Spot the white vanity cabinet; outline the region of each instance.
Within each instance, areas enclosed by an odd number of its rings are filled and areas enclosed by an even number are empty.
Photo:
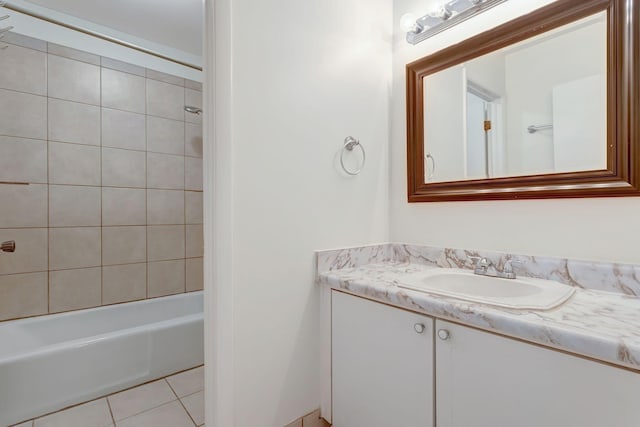
[[[640,374],[613,367],[560,352],[443,321],[436,320],[436,377],[437,427],[541,427],[640,427]]]
[[[434,398],[433,367],[433,318],[414,313],[339,292],[332,291],[332,389],[333,427],[433,427],[434,416],[433,407]]]
[[[636,427],[640,426],[640,374],[558,351],[447,322],[343,293],[332,291],[331,367],[333,427]]]

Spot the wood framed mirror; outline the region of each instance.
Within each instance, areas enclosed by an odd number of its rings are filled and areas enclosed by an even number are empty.
[[[640,195],[640,76],[638,62],[640,58],[640,0],[558,0],[545,7],[407,65],[407,157],[409,202],[509,199],[635,196]]]

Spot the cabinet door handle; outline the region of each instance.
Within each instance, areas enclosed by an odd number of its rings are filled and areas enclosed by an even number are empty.
[[[450,333],[448,330],[444,329],[440,329],[439,331],[438,329],[438,337],[442,340],[448,340],[450,337]]]
[[[414,323],[414,329],[416,333],[421,334],[426,330],[425,325],[420,323],[416,323],[415,325]]]

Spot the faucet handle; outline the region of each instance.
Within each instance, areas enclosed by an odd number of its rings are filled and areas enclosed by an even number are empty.
[[[478,261],[475,268],[475,272],[478,273],[486,273],[491,266],[493,266],[492,262],[487,259],[487,258],[483,257],[478,260]]]
[[[504,264],[502,272],[502,276],[506,278],[513,278],[517,277],[513,269],[513,264],[523,264],[523,262],[521,261],[511,259],[507,259]]]

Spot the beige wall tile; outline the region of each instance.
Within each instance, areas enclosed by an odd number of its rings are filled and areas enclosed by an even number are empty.
[[[190,258],[186,260],[186,292],[198,291],[203,289],[203,258]]]
[[[194,80],[185,79],[185,86],[186,88],[196,90],[202,92],[203,90],[203,84],[200,82],[192,81]]]
[[[203,192],[185,191],[185,206],[186,224],[203,224]]]
[[[44,228],[30,228],[28,229],[0,229],[0,241],[14,240],[16,243],[16,251],[13,253],[8,253],[0,255],[0,274],[10,274],[47,271],[48,267],[48,229]]]
[[[100,134],[100,108],[95,106],[80,103],[49,98],[48,103],[48,125],[49,133],[48,139],[52,141],[68,142],[82,144],[94,145],[99,146],[101,141]]]
[[[182,398],[181,400],[186,409],[193,420],[198,427],[204,423],[204,391],[201,391]]]
[[[149,410],[170,402],[177,400],[175,395],[165,380],[162,379],[118,393],[107,397],[115,420],[119,421],[132,416]]]
[[[146,176],[145,153],[141,151],[135,151],[106,148],[102,148],[102,178],[103,186],[122,187],[131,187],[144,188],[146,185]]]
[[[185,201],[184,191],[180,190],[157,190],[149,189],[147,192],[147,223],[150,225],[171,225],[184,224],[185,218],[185,212],[184,199]]]
[[[176,294],[185,292],[185,260],[178,260],[154,262],[149,262],[148,267],[148,298]]]
[[[145,115],[141,114],[104,108],[102,110],[102,143],[103,147],[110,147],[144,151],[146,147]]]
[[[50,272],[49,299],[49,305],[51,313],[101,306],[101,267],[94,268],[54,271]]]
[[[99,105],[100,101],[100,67],[82,62],[65,58],[59,56],[48,54],[48,93],[50,97],[67,100],[81,102],[94,105]]]
[[[49,231],[49,247],[50,269],[56,270],[101,266],[101,244],[100,227],[82,227],[80,228],[51,228]]]
[[[102,242],[103,254],[102,259],[103,265],[111,265],[137,263],[146,261],[146,227],[142,226],[133,226],[129,227],[103,227],[102,232]]]
[[[202,130],[199,119],[189,115],[189,120],[197,122],[185,125],[184,103],[202,107],[201,84],[73,49],[9,33],[4,40],[15,43],[1,54],[9,68],[0,77],[0,111],[6,112],[0,118],[0,181],[30,182],[30,186],[0,186],[0,204],[0,240],[16,240],[18,252],[0,258],[0,287],[16,274],[45,280],[47,294],[29,291],[45,306],[53,300],[57,311],[142,299],[147,296],[147,282],[152,281],[149,297],[202,288],[202,257],[184,260],[186,254],[202,254],[202,192],[184,193],[185,184],[201,189]],[[82,281],[94,284],[86,289],[75,289]],[[184,154],[192,157],[188,171],[185,167]],[[48,296],[50,282],[57,294]],[[196,227],[184,227],[186,220]],[[12,292],[31,288],[11,288]],[[157,262],[148,267],[147,260]],[[0,320],[3,308],[0,300]]]
[[[33,421],[28,421],[23,423],[22,423],[18,425],[12,426],[15,427],[33,427]]]
[[[9,181],[39,183],[47,183],[47,141],[0,136],[0,181]]]
[[[112,188],[104,187],[102,190],[102,226],[146,225],[146,189]]]
[[[13,44],[14,45],[28,48],[38,50],[42,52],[47,52],[47,42],[42,40],[18,34],[14,32],[7,32],[2,40],[5,43]]]
[[[110,266],[104,266],[102,272],[102,304],[104,305],[138,300],[146,298],[147,270],[147,266],[145,262],[138,264],[134,264]]]
[[[203,190],[203,185],[202,159],[198,158],[189,157],[185,157],[185,189],[190,190]]]
[[[184,86],[185,82],[185,79],[175,76],[161,72],[149,69],[147,69],[146,76],[148,78],[180,86]]]
[[[190,89],[185,89],[185,105],[197,107],[203,109],[202,98],[202,92]],[[193,114],[185,111],[184,114],[184,119],[186,122],[200,124],[202,123],[202,115]]]
[[[100,56],[83,51],[52,43],[47,43],[48,47],[48,52],[51,54],[83,62],[89,63],[95,65],[100,65]]]
[[[0,124],[0,135],[46,140],[47,135],[47,101],[46,97],[0,89]]]
[[[40,418],[36,419],[34,423],[34,427],[106,427],[113,424],[106,398],[103,398]]]
[[[185,89],[182,87],[150,79],[147,79],[147,114],[177,120],[184,120],[185,93]]]
[[[106,107],[140,113],[145,113],[145,79],[141,77],[126,73],[104,68],[102,70],[102,105]]]
[[[31,316],[45,314],[48,312],[48,275],[45,271],[41,273],[34,273],[0,276],[0,320],[4,320]]]
[[[190,258],[195,257],[202,257],[204,249],[203,236],[203,225],[186,225],[186,256]]]
[[[96,186],[101,186],[100,167],[100,148],[74,144],[49,142],[49,184],[56,184],[83,185]]]
[[[46,95],[47,91],[46,60],[46,54],[39,51],[13,45],[10,45],[2,51],[2,71],[0,74],[0,88],[10,89],[40,95]]]
[[[47,185],[41,184],[32,184],[30,185],[0,185],[0,228],[41,227],[47,227]]]
[[[182,156],[152,153],[147,153],[147,178],[148,188],[163,189],[184,189],[184,168],[185,158]]]
[[[202,124],[185,123],[185,155],[190,156],[198,157],[202,157],[203,153],[203,141]]]
[[[101,187],[75,186],[65,186],[51,185],[49,188],[49,227],[58,227],[101,226]]]
[[[185,122],[149,116],[147,118],[147,150],[159,153],[183,155],[185,146]]]
[[[185,258],[185,225],[165,225],[163,226],[147,226],[148,261],[157,261]]]
[[[117,60],[109,58],[101,57],[101,65],[106,68],[109,68],[114,70],[128,73],[143,77],[145,77],[146,69],[138,66]]]
[[[162,427],[193,427],[193,423],[189,417],[185,410],[179,402],[174,401],[151,410],[126,419],[118,423],[118,427],[141,427],[145,426]]]
[[[176,394],[181,398],[194,393],[204,390],[204,368],[203,366],[173,375],[167,378],[167,380]]]

